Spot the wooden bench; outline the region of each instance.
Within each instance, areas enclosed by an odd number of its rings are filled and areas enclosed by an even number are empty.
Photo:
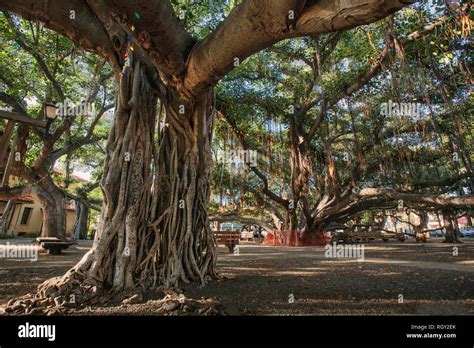
[[[42,248],[47,250],[48,254],[55,255],[60,255],[62,251],[63,250],[68,248],[72,245],[76,243],[74,242],[65,241],[55,237],[37,237],[36,241]]]
[[[239,244],[240,240],[240,232],[238,231],[214,231],[217,243],[228,247],[230,253],[234,251],[234,249],[235,245]]]
[[[253,241],[254,237],[253,236],[253,232],[249,231],[243,231],[245,232],[241,232],[240,237],[241,240],[249,241]]]

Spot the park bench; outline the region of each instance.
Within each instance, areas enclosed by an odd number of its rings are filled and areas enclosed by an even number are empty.
[[[240,232],[238,231],[214,231],[215,236],[216,238],[217,244],[219,244],[227,246],[229,250],[229,252],[233,252],[235,245],[239,244],[240,240]]]
[[[254,237],[253,236],[253,232],[251,231],[242,231],[240,235],[240,239],[246,241],[252,241]]]
[[[42,248],[48,251],[48,254],[54,255],[58,255],[61,254],[62,250],[69,248],[71,245],[75,244],[74,242],[66,241],[60,239],[55,237],[37,237],[36,241]]]
[[[340,229],[335,230],[333,237],[333,242],[340,243],[367,243],[381,239],[386,242],[390,239],[396,240],[402,242],[404,242],[406,238],[404,234],[379,228],[370,228],[366,226],[356,225],[358,226],[350,226],[343,229],[339,228]]]

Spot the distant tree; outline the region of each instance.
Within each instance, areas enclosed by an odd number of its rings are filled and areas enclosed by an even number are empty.
[[[472,132],[472,118],[468,115],[473,103],[469,91],[471,78],[464,65],[469,56],[462,30],[466,9],[443,8],[443,13],[434,13],[421,6],[417,11],[405,11],[402,16],[355,30],[283,43],[259,55],[221,85],[218,101],[222,116],[226,119],[240,148],[259,151],[260,164],[257,168],[247,164],[250,173],[245,180],[234,180],[233,190],[252,192],[261,201],[277,227],[284,235],[288,231],[301,231],[301,240],[317,238],[328,225],[347,221],[368,210],[412,207],[429,210],[440,209],[472,211],[473,199]],[[384,109],[393,101],[393,105],[408,106],[414,115],[399,113],[387,114]],[[247,127],[253,120],[267,125],[263,128]],[[447,227],[447,241],[458,241]],[[422,27],[413,26],[417,17]],[[223,132],[226,141],[232,143],[232,139]],[[271,135],[272,124],[278,130]]]
[[[36,196],[42,206],[43,222],[41,235],[45,237],[57,237],[65,240],[66,231],[65,203],[71,198],[66,195],[71,173],[70,166],[72,155],[82,147],[91,146],[104,139],[105,131],[100,132],[97,126],[105,112],[114,106],[110,99],[115,96],[107,93],[111,72],[105,65],[105,61],[77,50],[70,40],[44,28],[41,25],[26,21],[6,13],[0,15],[3,38],[0,54],[5,57],[14,57],[14,59],[2,59],[0,65],[0,104],[12,110],[32,118],[41,117],[41,106],[43,102],[64,105],[64,109],[48,131],[20,123],[17,128],[10,155],[13,159],[10,173],[22,179],[19,185],[0,189],[0,198],[5,199],[14,199],[24,195]],[[62,158],[66,164],[66,172],[64,176],[58,176],[54,169]]]

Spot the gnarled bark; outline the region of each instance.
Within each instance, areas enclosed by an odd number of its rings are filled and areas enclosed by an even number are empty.
[[[452,214],[453,212],[448,209],[443,209],[442,212],[443,222],[443,226],[445,230],[445,238],[444,242],[447,243],[463,243],[460,239],[459,231],[458,230],[454,225],[452,219]]]
[[[216,277],[216,245],[207,215],[207,206],[209,198],[210,144],[211,106],[209,93],[191,101],[170,90],[163,102],[166,110],[165,126],[160,137],[159,155],[154,153],[153,142],[156,96],[151,89],[145,69],[137,61],[133,69],[121,78],[121,92],[118,99],[114,124],[109,139],[105,169],[101,184],[104,195],[104,203],[96,239],[92,248],[75,267],[62,277],[50,279],[40,287],[39,297],[49,299],[57,298],[66,299],[72,294],[83,297],[77,303],[83,303],[97,295],[114,293],[122,296],[152,288],[176,288],[180,282],[196,281],[204,284],[207,279]],[[156,155],[154,182],[151,170],[152,158]]]
[[[83,240],[87,238],[88,227],[89,221],[89,214],[90,210],[87,205],[80,201],[76,201],[76,220],[74,225],[72,235],[73,233],[73,239],[78,240]]]
[[[44,237],[55,237],[64,240],[66,239],[66,220],[65,197],[62,191],[54,184],[49,176],[45,175],[35,186],[32,192],[39,200],[42,206],[42,219],[43,217],[41,236]]]
[[[159,240],[155,240],[156,249],[159,244],[159,254],[162,264],[159,274],[160,279],[165,287],[177,286],[178,282],[197,281],[204,285],[207,277],[216,278],[215,266],[216,260],[216,243],[208,220],[207,209],[210,193],[210,175],[211,155],[210,151],[211,125],[211,100],[209,92],[191,100],[184,98],[174,91],[169,91],[169,99],[164,103],[166,114],[165,125],[162,130],[159,153],[157,161],[157,178],[154,189],[155,203],[152,214],[157,219],[151,226],[159,235]]]
[[[144,288],[139,271],[141,262],[148,255],[144,252],[148,246],[143,243],[147,232],[147,224],[151,199],[151,169],[153,130],[157,98],[150,86],[146,72],[138,60],[129,72],[120,77],[121,92],[117,100],[113,127],[109,136],[104,172],[101,183],[104,199],[101,216],[95,241],[90,251],[84,255],[81,261],[63,276],[50,279],[40,286],[37,297],[51,299],[59,297],[65,300],[72,294],[81,297],[76,303],[84,302],[95,295],[109,291],[114,293],[133,292]]]
[[[4,238],[6,237],[8,233],[8,229],[14,210],[15,205],[14,200],[8,200],[1,217],[0,220],[0,238]]]

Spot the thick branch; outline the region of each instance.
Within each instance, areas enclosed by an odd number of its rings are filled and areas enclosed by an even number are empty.
[[[10,11],[30,20],[43,22],[45,26],[63,35],[68,37],[77,44],[87,50],[96,52],[107,58],[111,65],[118,68],[119,64],[113,45],[98,19],[88,6],[85,1],[77,0],[0,0],[0,8],[4,10]],[[75,12],[72,20],[71,11]]]
[[[200,91],[213,86],[225,75],[236,66],[235,62],[236,58],[241,62],[248,57],[284,39],[318,34],[343,30],[370,23],[385,17],[416,1],[383,0],[364,0],[344,1],[322,0],[318,1],[294,0],[247,0],[233,10],[226,20],[212,33],[195,47],[189,59],[184,84],[184,89],[196,94]]]
[[[438,206],[442,207],[447,206],[457,207],[464,206],[474,206],[474,195],[459,197],[452,197],[444,195],[427,195],[411,193],[403,193],[388,189],[372,188],[367,188],[362,190],[357,196],[360,198],[383,197],[389,200],[401,200],[409,202],[424,203],[433,206]]]
[[[129,27],[134,26],[138,35],[140,44],[143,49],[150,57],[165,83],[176,83],[178,79],[183,77],[185,68],[187,55],[195,44],[195,40],[188,34],[180,22],[168,0],[151,1],[147,0],[142,1],[118,0],[106,0],[105,2],[109,8],[118,14],[121,18],[125,18]],[[139,20],[136,16],[136,12],[140,16]]]
[[[0,188],[0,200],[7,200],[16,199],[22,196],[30,194],[31,188],[30,190],[30,186],[25,186],[27,187],[20,186],[22,187],[14,187],[10,188],[6,187]]]

